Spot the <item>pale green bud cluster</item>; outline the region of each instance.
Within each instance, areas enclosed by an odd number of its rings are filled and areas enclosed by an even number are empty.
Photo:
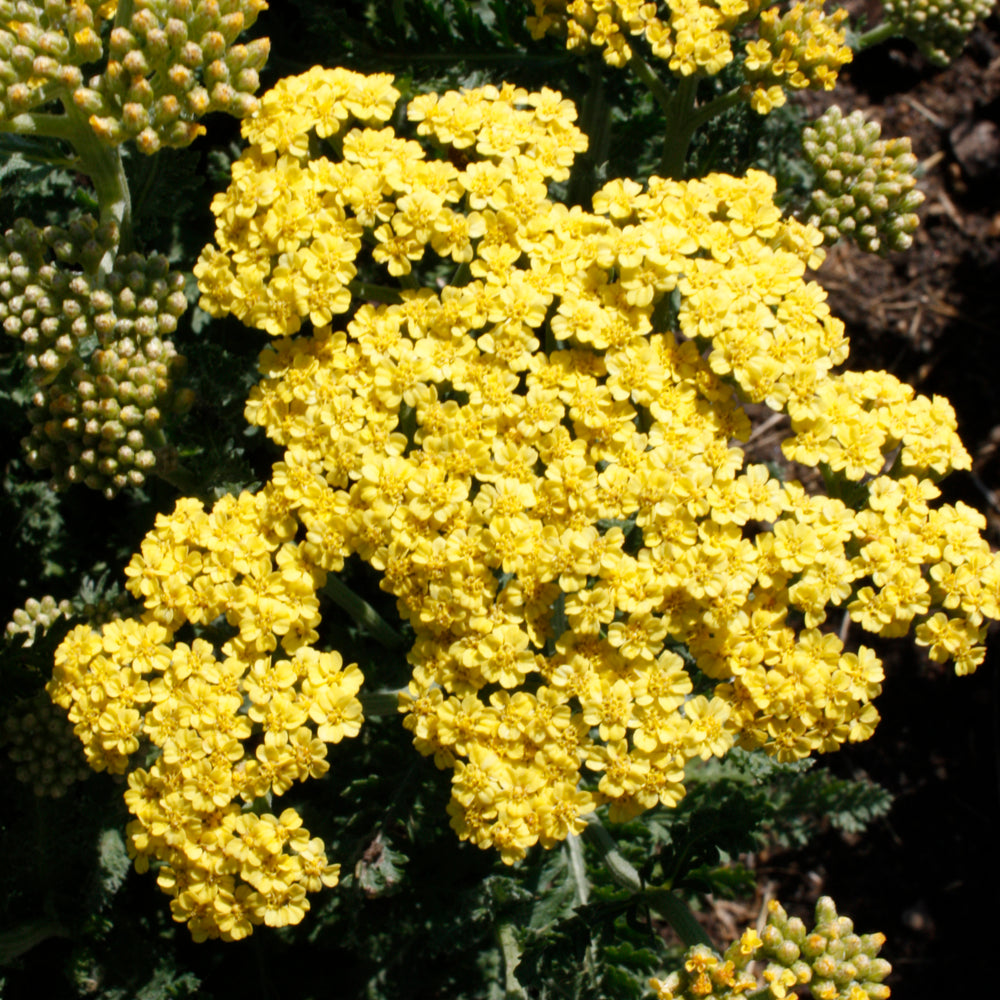
[[[244,45],[236,41],[268,4],[257,0],[134,0],[127,16],[119,16],[118,4],[92,0],[0,0],[0,118],[36,109],[56,98],[62,98],[83,112],[97,136],[113,145],[132,139],[144,153],[152,153],[163,146],[184,147],[205,129],[195,123],[206,113],[219,110],[242,118],[255,110],[258,73],[268,56],[269,42],[263,38]],[[85,78],[84,70],[105,59],[102,71]]]
[[[63,227],[38,228],[23,218],[0,240],[0,318],[7,333],[21,339],[27,366],[35,371],[36,389],[28,415],[34,427],[23,443],[31,467],[49,470],[58,489],[80,481],[113,497],[125,485],[140,485],[156,461],[154,449],[162,443],[161,427],[167,411],[183,409],[189,399],[173,386],[183,362],[169,339],[187,305],[181,274],[171,272],[166,258],[156,254],[147,257],[134,253],[118,257],[110,273],[98,274],[97,263],[115,240],[114,226],[100,226],[87,216]]]
[[[27,637],[22,646],[28,647],[32,646],[39,631],[43,634],[57,620],[62,617],[69,617],[72,613],[72,606],[68,600],[57,601],[49,594],[40,599],[29,598],[23,608],[16,609],[12,615],[12,620],[6,625],[5,634],[9,639],[24,633]]]
[[[100,10],[109,6],[99,0],[79,0],[73,4],[65,0],[0,0],[0,118],[6,118],[39,107],[51,100],[57,91],[72,92],[83,84],[82,66],[98,60],[104,48],[99,34],[103,19]]]
[[[709,997],[731,1000],[751,994],[780,1000],[798,995],[802,987],[817,1000],[885,1000],[891,991],[882,983],[892,970],[890,964],[877,956],[885,940],[883,934],[857,935],[849,918],[838,916],[833,900],[824,896],[816,903],[815,926],[810,931],[801,919],[790,917],[774,899],[769,903],[767,924],[760,935],[750,928],[721,955],[701,944],[686,951],[681,969],[662,980],[650,980],[658,1000],[704,1000]]]
[[[810,993],[819,1000],[884,1000],[891,992],[883,983],[891,971],[891,964],[877,956],[886,939],[881,933],[856,935],[851,919],[838,915],[833,899],[822,896],[815,907],[815,927],[810,931],[800,919],[789,916],[776,900],[770,903],[768,921],[761,935],[762,946],[757,956],[758,961],[768,961],[762,976],[775,996],[785,995],[774,987],[782,981],[790,988],[793,975],[796,982],[807,986]]]
[[[898,33],[910,39],[930,61],[938,65],[945,65],[958,56],[977,21],[985,19],[991,12],[996,0],[883,0],[883,10],[886,21],[898,28]]]
[[[909,138],[880,139],[880,125],[866,119],[861,111],[855,111],[845,117],[837,106],[832,106],[817,121],[803,130],[803,147],[807,158],[816,172],[818,185],[812,196],[808,221],[822,231],[826,242],[832,244],[842,237],[851,237],[864,251],[873,252],[908,249],[912,242],[912,235],[920,222],[914,210],[924,201],[924,194],[917,189],[915,171],[918,161],[911,151]]]
[[[3,741],[9,758],[15,766],[15,773],[18,780],[31,786],[35,796],[57,798],[63,796],[72,785],[87,778],[91,772],[66,714],[42,691],[36,696],[17,703],[2,724]]]

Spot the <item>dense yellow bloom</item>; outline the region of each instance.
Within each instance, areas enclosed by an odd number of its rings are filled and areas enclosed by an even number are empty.
[[[325,573],[303,558],[281,489],[292,477],[278,467],[271,485],[257,495],[225,496],[208,512],[196,501],[181,501],[171,516],[161,516],[127,569],[129,590],[146,605],[142,619],[109,622],[98,633],[85,624],[74,629],[59,648],[49,692],[53,700],[67,709],[93,768],[128,774],[127,804],[135,819],[128,827],[130,851],[140,871],[158,862],[160,887],[171,896],[174,918],[186,922],[195,938],[241,939],[260,923],[276,926],[299,922],[309,907],[305,894],[336,883],[338,867],[327,863],[322,841],[308,836],[295,809],[286,809],[279,819],[246,811],[255,799],[287,792],[293,784],[327,772],[327,745],[357,734],[361,721],[361,673],[355,665],[344,666],[339,653],[317,651],[318,599]],[[188,644],[174,641],[175,632],[187,623],[228,623],[234,635],[218,648],[201,637]],[[131,758],[146,741],[159,751],[149,768],[137,767]]]
[[[606,63],[619,67],[644,58],[646,50],[665,63],[672,74],[683,77],[716,75],[734,60],[744,26],[753,25],[758,34],[743,45],[742,65],[747,83],[743,91],[754,109],[763,115],[786,102],[785,88],[833,89],[840,67],[853,58],[842,26],[848,12],[839,8],[827,15],[823,0],[794,1],[784,12],[759,0],[663,0],[659,3],[642,0],[533,0],[534,12],[526,21],[535,39],[551,33],[565,36],[567,49],[599,48]]]
[[[759,38],[748,43],[743,62],[747,77],[753,88],[750,97],[751,106],[762,115],[785,103],[784,87],[833,90],[840,67],[852,60],[852,51],[846,44],[846,31],[841,27],[847,16],[847,11],[841,7],[828,14],[823,10],[824,0],[805,0],[794,3],[784,15],[774,6],[759,14]]]
[[[550,200],[548,183],[563,178],[585,142],[562,95],[507,86],[414,98],[407,111],[416,133],[457,155],[431,161],[420,143],[386,127],[395,93],[388,78],[317,69],[277,85],[245,130],[252,142],[216,203],[218,246],[206,248],[198,267],[204,307],[274,334],[246,412],[285,452],[260,494],[220,500],[210,512],[190,500],[159,521],[128,569],[156,666],[146,732],[165,747],[160,768],[189,768],[188,798],[157,772],[149,822],[132,834],[139,853],[190,851],[207,850],[181,801],[224,810],[266,785],[277,792],[327,767],[322,744],[357,732],[359,674],[315,649],[322,582],[354,553],[371,565],[415,635],[401,708],[417,749],[452,774],[451,822],[459,835],[514,862],[536,842],[548,846],[581,829],[588,812],[606,803],[617,820],[681,798],[687,761],[724,755],[733,744],[792,760],[870,736],[883,673],[871,649],[850,650],[823,625],[831,605],[883,636],[915,629],[934,657],[973,670],[987,619],[998,617],[998,567],[969,508],[938,505],[932,478],[968,464],[947,403],[918,396],[883,373],[838,373],[849,346],[806,268],[821,260],[818,231],[781,217],[769,175],[608,183],[589,212]],[[82,683],[71,678],[105,671],[102,639],[72,632],[60,649],[59,664],[94,759],[121,770],[145,691],[134,677]],[[266,891],[256,884],[259,850],[235,845],[244,879],[263,900],[226,889],[225,924],[207,925],[199,893],[175,886],[178,912],[199,933],[297,919],[316,880],[275,854]],[[788,456],[839,476],[851,501],[815,495],[745,460],[749,400],[789,416]],[[235,634],[217,656],[167,645],[185,622],[211,622],[222,614]],[[222,725],[221,690],[244,692],[251,707],[209,747],[184,735]],[[398,287],[394,277],[423,271],[461,264],[445,287]],[[354,285],[354,255],[364,245],[385,285]],[[320,283],[333,320],[300,334]],[[253,759],[234,763],[243,724],[264,735]],[[666,296],[679,302],[673,329],[658,321]],[[319,254],[333,263],[306,271],[296,254]],[[696,671],[715,682],[710,694],[694,695]],[[107,716],[120,686],[132,702]],[[241,843],[252,832],[230,819]]]
[[[667,61],[671,71],[687,77],[693,73],[716,74],[733,59],[730,32],[759,9],[760,0],[666,0],[660,4],[643,0],[534,0],[534,15],[527,18],[528,27],[537,39],[548,33],[566,34],[568,48],[573,49],[588,45],[601,48],[605,61],[614,66],[622,66],[632,57],[634,49],[627,39],[641,36],[655,56]]]

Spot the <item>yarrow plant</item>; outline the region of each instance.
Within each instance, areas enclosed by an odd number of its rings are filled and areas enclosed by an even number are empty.
[[[600,804],[618,821],[683,797],[685,765],[744,746],[790,761],[872,735],[883,668],[872,649],[849,650],[824,624],[835,607],[877,635],[915,634],[933,656],[969,673],[982,660],[985,620],[998,617],[998,560],[981,537],[982,516],[963,505],[938,504],[937,477],[970,464],[946,400],[919,396],[885,372],[838,372],[849,346],[806,267],[820,263],[821,232],[780,215],[769,176],[609,182],[594,195],[592,212],[553,200],[548,185],[569,176],[572,151],[586,148],[573,105],[556,92],[490,87],[413,98],[406,115],[437,156],[389,126],[399,94],[388,76],[319,69],[278,83],[243,127],[249,145],[213,206],[218,232],[195,269],[209,314],[234,314],[277,339],[261,356],[262,381],[250,396],[246,416],[286,450],[262,492],[222,499],[210,512],[189,500],[160,521],[129,568],[129,589],[146,607],[141,619],[73,632],[59,649],[52,695],[68,707],[95,766],[122,771],[144,735],[163,749],[152,771],[131,771],[132,851],[170,860],[159,879],[196,935],[244,933],[249,922],[293,922],[302,915],[302,854],[284,854],[275,820],[262,853],[245,803],[326,769],[324,743],[358,731],[360,674],[315,645],[323,583],[354,554],[375,568],[412,633],[409,682],[399,703],[417,748],[452,774],[451,823],[459,836],[515,862],[536,842],[549,847],[578,832]],[[814,493],[746,459],[750,403],[786,415],[788,459],[825,470],[829,494]],[[234,633],[222,647],[173,642],[180,628],[208,626],[223,614]],[[414,286],[419,273],[450,275],[437,288]],[[386,275],[380,283],[357,281],[360,266]],[[307,862],[325,871],[318,847],[307,848]],[[354,309],[342,330],[330,322]]]
[[[62,491],[80,482],[101,491],[150,531],[119,544],[127,595],[87,580],[74,602],[28,601],[7,631],[18,662],[7,754],[38,795],[73,797],[82,755],[63,746],[70,726],[87,764],[119,784],[125,806],[100,837],[100,914],[131,867],[154,876],[184,937],[241,941],[260,927],[293,928],[312,910],[311,943],[346,914],[372,965],[394,950],[382,909],[369,935],[362,906],[395,895],[414,926],[449,933],[405,865],[431,842],[462,860],[447,916],[469,934],[477,975],[504,976],[507,997],[564,995],[703,996],[884,1000],[889,994],[881,934],[862,935],[823,897],[810,930],[776,903],[728,948],[714,948],[683,898],[748,884],[749,872],[725,862],[763,842],[801,842],[810,819],[781,826],[777,801],[809,799],[836,829],[858,829],[889,807],[878,787],[806,772],[812,758],[873,736],[885,671],[870,636],[912,636],[932,660],[969,675],[984,661],[987,625],[1000,617],[1000,556],[989,550],[980,513],[942,496],[941,478],[972,466],[947,399],[922,395],[887,372],[849,369],[849,343],[815,276],[828,244],[845,235],[872,252],[905,248],[916,226],[915,164],[907,144],[836,108],[802,130],[814,204],[788,198],[767,169],[711,167],[719,130],[778,128],[788,113],[766,117],[804,88],[830,90],[854,52],[898,30],[900,16],[859,36],[844,10],[819,2],[540,0],[512,5],[523,40],[555,37],[542,64],[566,68],[565,48],[585,57],[590,88],[579,105],[558,89],[446,72],[433,92],[405,74],[314,66],[254,95],[269,43],[244,36],[267,5],[260,0],[0,1],[0,126],[19,152],[74,168],[89,184],[82,215],[58,226],[16,219],[0,233],[0,317],[26,376],[12,401],[30,403],[26,459]],[[222,180],[211,204],[215,236],[192,264],[201,312],[188,319],[182,258],[209,236],[176,236],[168,257],[143,245],[125,167],[191,143],[212,110],[240,117],[244,147],[214,148],[193,168]],[[193,404],[215,413],[236,399],[250,427],[243,434],[178,450],[166,442]],[[605,164],[615,100],[657,124],[634,171]],[[230,367],[242,324],[264,340],[255,381]],[[507,5],[493,1],[488,18],[456,6],[477,31],[510,32]],[[178,387],[182,350],[221,403]],[[0,960],[28,949],[44,927],[0,936]],[[697,824],[715,808],[746,828],[705,837]],[[762,423],[779,431],[780,448],[766,463],[753,439]],[[650,914],[667,919],[685,948],[666,954]],[[50,509],[36,499],[27,530],[44,534]],[[388,958],[367,988],[391,993]],[[438,29],[453,16],[418,0]],[[112,918],[87,922],[92,945]],[[608,97],[605,70],[628,97]]]

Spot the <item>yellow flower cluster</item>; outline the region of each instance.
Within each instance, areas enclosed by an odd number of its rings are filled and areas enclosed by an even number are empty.
[[[355,665],[344,667],[339,653],[317,651],[318,598],[325,574],[306,559],[293,539],[296,523],[277,479],[257,495],[224,496],[208,513],[197,500],[181,501],[171,516],[161,516],[127,569],[129,590],[146,605],[143,618],[108,622],[98,632],[85,624],[72,629],[57,651],[49,695],[68,712],[92,768],[128,774],[129,848],[140,872],[157,862],[159,887],[171,897],[174,919],[186,923],[197,941],[213,936],[235,941],[250,934],[254,925],[282,926],[299,922],[309,907],[306,894],[337,883],[339,866],[328,864],[322,839],[311,837],[294,809],[259,816],[250,804],[285,793],[293,784],[327,772],[327,746],[360,731],[362,675]],[[175,643],[176,631],[192,624],[208,635],[228,634],[220,649],[203,637]],[[148,743],[157,750],[149,767],[135,766],[134,756]]]
[[[759,38],[747,44],[744,60],[744,69],[753,88],[750,98],[751,105],[759,114],[765,114],[787,102],[784,87],[833,90],[840,67],[852,61],[852,50],[845,45],[846,32],[841,26],[848,16],[846,9],[839,8],[828,14],[823,11],[824,0],[804,0],[796,3],[782,16],[774,6],[759,16]]]
[[[465,197],[482,209],[513,188],[503,182],[501,165],[488,164],[463,172],[446,160],[425,160],[420,144],[397,137],[391,128],[342,131],[348,117],[369,124],[387,121],[399,96],[387,75],[364,77],[346,70],[314,71],[282,83],[263,98],[264,108],[243,130],[252,147],[234,167],[232,187],[213,201],[218,249],[206,250],[195,270],[204,293],[201,305],[215,315],[231,312],[247,323],[275,335],[295,333],[305,317],[318,327],[351,306],[350,288],[364,233],[370,241],[365,253],[396,277],[406,276],[428,248],[459,263],[472,260],[472,240],[484,235],[487,218],[477,210],[465,216],[449,207]],[[424,132],[436,128],[458,150],[474,144],[477,152],[516,164],[518,157],[529,156],[539,178],[566,179],[575,152],[586,147],[573,123],[575,107],[550,90],[531,96],[533,111],[515,109],[513,102],[529,95],[512,88],[486,88],[473,98],[452,94],[439,107],[417,97],[410,110]],[[312,129],[319,139],[337,140],[342,160],[310,159],[308,137]],[[537,178],[524,205],[508,207],[529,213],[539,195]]]
[[[963,672],[980,662],[985,618],[998,617],[999,565],[980,536],[981,519],[965,506],[929,506],[939,496],[931,478],[968,464],[947,402],[920,397],[882,372],[834,374],[848,354],[842,329],[804,269],[819,260],[820,232],[780,217],[773,180],[761,172],[688,181],[612,181],[596,194],[592,214],[549,200],[547,181],[567,176],[571,151],[584,147],[571,104],[549,90],[534,95],[510,86],[416,98],[408,114],[439,155],[385,127],[396,93],[387,77],[314,70],[278,85],[244,129],[252,144],[235,167],[232,187],[216,201],[218,248],[207,248],[197,268],[205,307],[282,336],[265,354],[246,414],[286,450],[273,483],[305,530],[301,556],[320,570],[337,571],[352,552],[374,566],[417,636],[409,656],[414,678],[401,703],[417,747],[453,773],[452,824],[461,836],[515,861],[536,841],[548,846],[581,828],[585,814],[605,802],[619,820],[682,796],[685,762],[723,754],[735,742],[793,759],[871,735],[883,671],[871,649],[846,652],[837,635],[819,630],[833,604],[871,631],[895,636],[916,623],[918,640]],[[798,462],[829,467],[853,501],[813,495],[744,460],[748,400],[789,414],[788,456]],[[408,282],[418,261],[438,280],[436,289],[352,284],[356,258]],[[331,329],[309,299],[317,282],[343,312],[353,295],[363,300],[343,329]],[[716,686],[711,695],[697,694],[683,651]],[[291,338],[307,314],[318,327],[310,337]],[[309,258],[329,246],[322,268]]]
[[[662,4],[640,0],[534,0],[535,14],[526,20],[534,38],[540,38],[548,32],[566,34],[568,50],[590,47],[601,48],[604,61],[613,66],[624,66],[634,54],[627,38],[641,36],[657,58],[667,61],[672,72],[687,76],[696,73],[715,75],[732,60],[731,33],[760,9],[761,0],[667,0]]]
[[[206,248],[198,265],[203,307],[273,333],[246,415],[286,450],[261,492],[222,499],[209,512],[190,500],[159,521],[128,569],[130,591],[146,605],[142,620],[74,630],[60,647],[52,697],[68,708],[94,766],[122,772],[143,737],[162,749],[152,767],[130,774],[131,842],[141,865],[159,858],[161,884],[197,936],[243,937],[254,923],[299,920],[307,892],[337,877],[292,811],[260,818],[241,805],[326,770],[324,744],[358,732],[360,671],[317,649],[320,588],[352,553],[372,565],[413,631],[412,680],[399,702],[418,749],[452,772],[451,822],[459,835],[514,862],[534,843],[550,846],[582,828],[585,815],[604,802],[617,820],[681,798],[686,762],[724,754],[734,743],[794,759],[871,735],[883,670],[871,649],[851,651],[822,627],[831,604],[882,636],[915,630],[934,658],[969,672],[981,661],[986,618],[999,618],[1000,564],[981,537],[982,518],[964,505],[938,505],[934,477],[968,465],[948,403],[919,396],[884,373],[834,373],[848,355],[842,327],[804,271],[820,259],[820,232],[780,216],[770,176],[608,182],[587,212],[549,199],[548,182],[568,176],[573,151],[585,148],[572,104],[553,91],[531,94],[510,86],[415,98],[408,117],[437,155],[386,127],[398,95],[388,77],[316,69],[278,84],[243,130],[252,144],[234,167],[232,187],[215,201],[218,246]],[[826,468],[848,500],[811,494],[745,459],[748,400],[787,414],[789,459]],[[358,267],[388,275],[388,286],[355,282]],[[329,322],[361,300],[341,329]],[[193,626],[193,642],[173,642],[178,631]],[[415,286],[418,265],[434,288]],[[307,316],[314,332],[295,337]]]

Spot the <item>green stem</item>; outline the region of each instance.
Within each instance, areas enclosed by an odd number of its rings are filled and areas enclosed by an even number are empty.
[[[104,274],[111,270],[116,254],[129,251],[132,244],[131,198],[119,148],[107,145],[92,130],[85,115],[68,98],[63,101],[66,121],[73,130],[69,138],[79,158],[79,170],[90,177],[94,185],[100,207],[100,223],[116,223],[119,233],[119,245],[107,251],[99,268]]]
[[[660,162],[660,172],[662,177],[680,178],[683,174],[689,146],[696,127],[694,120],[694,110],[698,78],[692,75],[681,79],[667,110],[663,150]]]
[[[114,222],[118,228],[119,236],[118,246],[109,249],[99,264],[98,271],[105,274],[111,270],[116,254],[131,249],[131,202],[129,189],[119,149],[105,144],[91,129],[86,114],[76,107],[69,94],[64,92],[60,97],[64,114],[27,112],[0,123],[0,131],[25,136],[60,139],[72,145],[77,158],[72,167],[90,178],[94,185],[100,210],[100,223]]]
[[[357,595],[336,576],[330,574],[323,589],[325,594],[331,598],[335,604],[347,613],[381,644],[392,650],[402,649],[406,643],[402,636],[381,617],[370,604]]]
[[[357,281],[352,281],[347,286],[352,295],[362,299],[389,304],[398,304],[401,300],[398,289],[382,285]]]
[[[515,971],[520,959],[520,950],[513,925],[509,922],[504,922],[499,927],[497,932],[504,965],[505,989],[505,1000],[527,1000],[527,993],[516,978]]]
[[[399,713],[398,690],[382,690],[380,691],[362,692],[358,695],[366,718],[393,716]]]
[[[710,120],[743,101],[743,88],[737,87],[726,93],[715,98],[696,109],[688,119],[693,125],[692,132]]]
[[[134,9],[134,0],[119,0],[116,12],[114,23],[114,27],[128,27],[132,17]]]
[[[743,100],[741,88],[735,88],[699,107],[695,107],[699,77],[694,74],[680,78],[675,90],[671,91],[643,59],[635,52],[629,62],[629,67],[647,88],[660,106],[665,116],[664,143],[659,169],[662,176],[677,178],[682,176],[690,144],[695,131],[710,120]]]
[[[591,814],[583,834],[598,850],[605,865],[615,882],[634,893],[641,893],[644,901],[654,910],[668,921],[688,948],[699,943],[713,947],[712,941],[694,917],[689,907],[669,888],[646,888],[637,870],[621,855],[614,840],[595,815]]]
[[[589,885],[580,837],[576,835],[570,835],[565,842],[575,885],[575,894],[579,905],[585,905],[589,898]]]
[[[653,889],[647,891],[644,897],[650,907],[666,920],[676,932],[686,946],[691,947],[701,944],[714,949],[714,943],[695,918],[691,910],[684,901],[670,889]]]
[[[855,51],[862,51],[877,44],[881,43],[892,37],[903,35],[899,25],[887,21],[865,32],[855,39]]]
[[[589,899],[589,892],[590,888],[583,851],[581,838],[576,835],[570,835],[564,843],[568,855],[570,868],[574,882],[574,893],[578,906],[585,906]],[[596,943],[592,938],[586,950],[585,963],[585,970],[594,988],[598,985],[595,980],[595,970],[597,963],[597,954]]]
[[[25,112],[5,121],[0,121],[0,132],[12,133],[18,135],[45,138],[55,138],[72,142],[75,137],[74,126],[67,119],[65,115],[58,115],[34,112]]]
[[[602,860],[615,882],[624,888],[636,893],[644,891],[644,884],[638,872],[620,853],[614,840],[596,815],[592,813],[587,818],[588,824],[582,833],[598,851]]]
[[[649,66],[634,50],[629,62],[629,66],[632,71],[647,88],[665,113],[669,116],[672,99],[672,94],[663,82]]]
[[[589,206],[596,186],[597,169],[607,161],[610,142],[611,110],[606,98],[604,82],[604,64],[601,56],[595,53],[589,57],[588,66],[589,86],[580,109],[580,127],[588,139],[588,149],[577,161],[572,172],[567,193],[567,203]]]

